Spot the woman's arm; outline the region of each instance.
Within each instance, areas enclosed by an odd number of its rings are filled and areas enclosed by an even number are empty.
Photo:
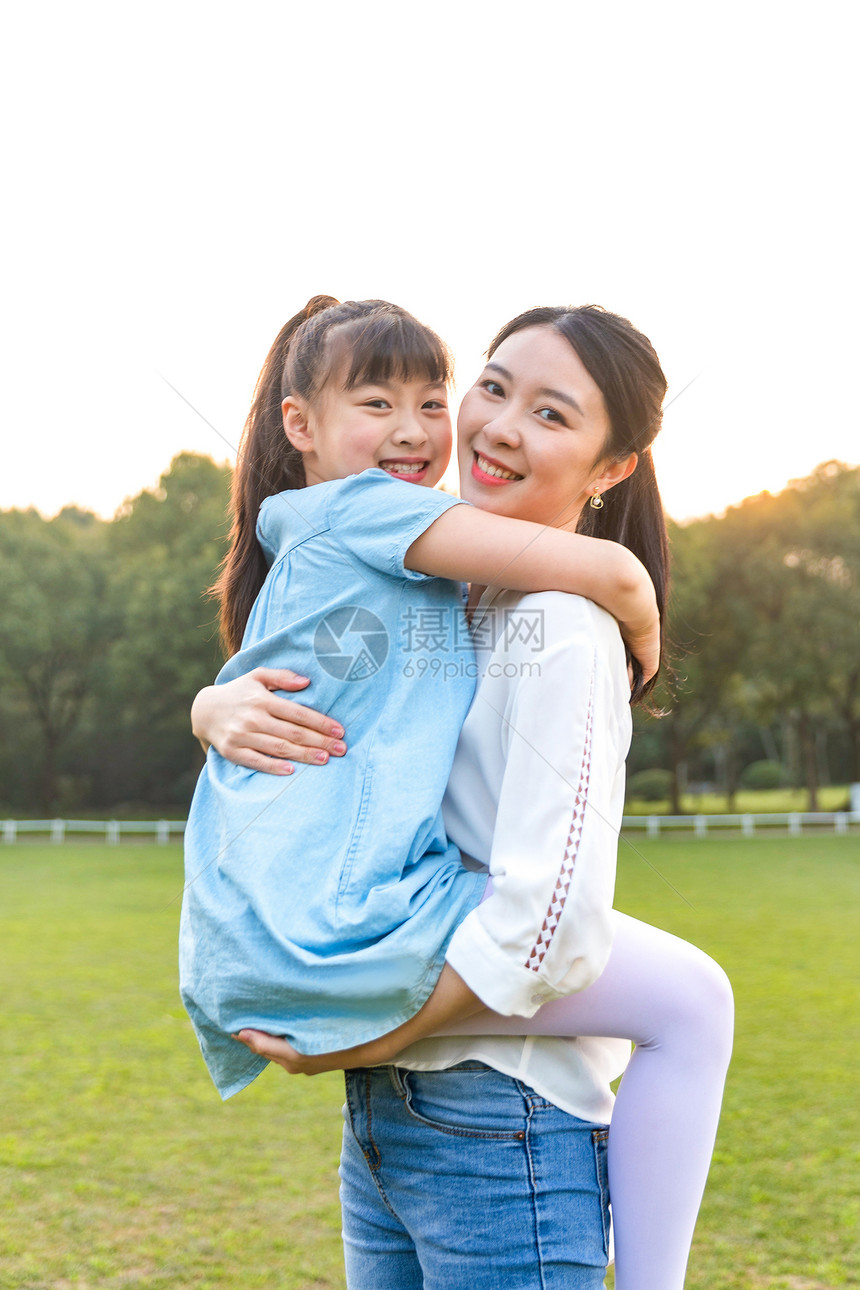
[[[206,751],[211,744],[225,758],[253,770],[282,775],[293,773],[290,761],[324,764],[330,756],[342,756],[346,751],[343,728],[331,718],[313,709],[281,697],[276,691],[297,691],[308,687],[309,680],[285,669],[258,668],[223,685],[205,687],[195,698],[191,709],[192,731]]]
[[[395,1030],[371,1042],[348,1049],[314,1056],[305,1056],[299,1053],[283,1038],[254,1030],[244,1030],[234,1037],[258,1054],[280,1064],[288,1073],[312,1075],[338,1069],[346,1069],[390,1063],[404,1048],[419,1040],[438,1033],[451,1023],[470,1017],[483,1010],[483,1003],[466,985],[453,968],[446,964],[429,999],[416,1015]]]
[[[660,626],[653,583],[643,565],[629,549],[617,543],[485,512],[472,507],[456,506],[441,514],[409,548],[405,561],[407,568],[440,577],[496,585],[523,591],[556,590],[578,594],[602,606],[618,620],[624,640],[642,667],[646,681],[658,671],[660,653]]]

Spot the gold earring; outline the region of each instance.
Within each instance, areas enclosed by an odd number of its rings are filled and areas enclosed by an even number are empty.
[[[599,490],[595,487],[594,493],[590,499],[589,503],[591,507],[596,510],[599,510],[603,508],[604,502]]]

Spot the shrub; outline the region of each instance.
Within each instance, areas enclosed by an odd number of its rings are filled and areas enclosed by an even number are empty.
[[[661,768],[650,768],[638,772],[630,777],[627,788],[627,797],[632,800],[655,801],[660,801],[668,798],[671,790],[672,776],[671,771]]]
[[[740,781],[742,787],[751,790],[770,790],[782,787],[786,781],[784,769],[780,763],[772,760],[759,760],[748,765],[741,774]]]

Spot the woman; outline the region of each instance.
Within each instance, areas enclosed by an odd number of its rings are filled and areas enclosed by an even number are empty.
[[[730,1044],[731,998],[720,970],[695,949],[617,914],[610,961],[595,985],[579,971],[590,938],[608,928],[630,723],[623,649],[612,621],[587,602],[553,593],[530,596],[471,588],[483,677],[460,742],[444,808],[449,835],[467,857],[488,867],[496,889],[455,933],[436,995],[461,997],[464,1017],[480,1002],[493,1009],[449,1026],[447,1038],[437,1038],[433,1004],[383,1040],[322,1059],[301,1059],[279,1040],[248,1031],[243,1040],[292,1071],[350,1066],[342,1179],[349,1285],[599,1286],[606,1260],[601,1156],[612,1100],[608,1083],[623,1063],[615,1041],[581,1036],[618,1035],[638,1043],[615,1108],[609,1163],[618,1238],[616,1284],[650,1290],[680,1287],[713,1139]],[[649,448],[659,426],[665,382],[651,345],[624,320],[589,307],[577,310],[533,310],[507,324],[491,346],[489,364],[462,404],[459,423],[462,496],[486,509],[559,527],[583,527],[631,546],[665,594],[665,531]],[[283,677],[234,682],[238,694],[263,693],[266,716],[241,739],[257,760],[290,753],[298,710],[266,689]],[[233,757],[236,742],[222,739],[216,714],[236,707],[223,686],[195,704],[195,729]],[[303,761],[334,749],[328,719],[315,717],[299,755]],[[607,499],[588,495],[599,464],[624,464]],[[368,1069],[397,1055],[397,1066]]]

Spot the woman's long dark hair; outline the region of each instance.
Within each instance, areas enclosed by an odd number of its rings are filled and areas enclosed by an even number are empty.
[[[256,384],[253,401],[240,442],[231,495],[232,528],[230,549],[211,594],[220,600],[220,630],[225,647],[230,654],[239,650],[248,616],[267,573],[267,564],[255,534],[259,508],[266,496],[306,486],[302,454],[286,439],[281,402],[293,393],[312,403],[336,372],[345,390],[364,383],[417,378],[448,384],[452,375],[451,355],[439,337],[400,307],[380,300],[340,303],[332,297],[319,294],[283,326],[269,351]]]
[[[504,340],[527,327],[549,326],[569,342],[602,394],[611,427],[604,455],[611,460],[622,460],[635,451],[638,455],[637,467],[630,476],[607,491],[602,510],[585,506],[577,528],[580,533],[612,540],[627,546],[642,562],[653,580],[662,625],[668,597],[669,555],[666,525],[650,447],[662,424],[662,405],[668,385],[652,343],[625,318],[593,305],[577,307],[535,308],[517,316],[499,331],[487,352],[490,357]],[[635,659],[633,703],[650,694],[657,677],[644,684]]]

